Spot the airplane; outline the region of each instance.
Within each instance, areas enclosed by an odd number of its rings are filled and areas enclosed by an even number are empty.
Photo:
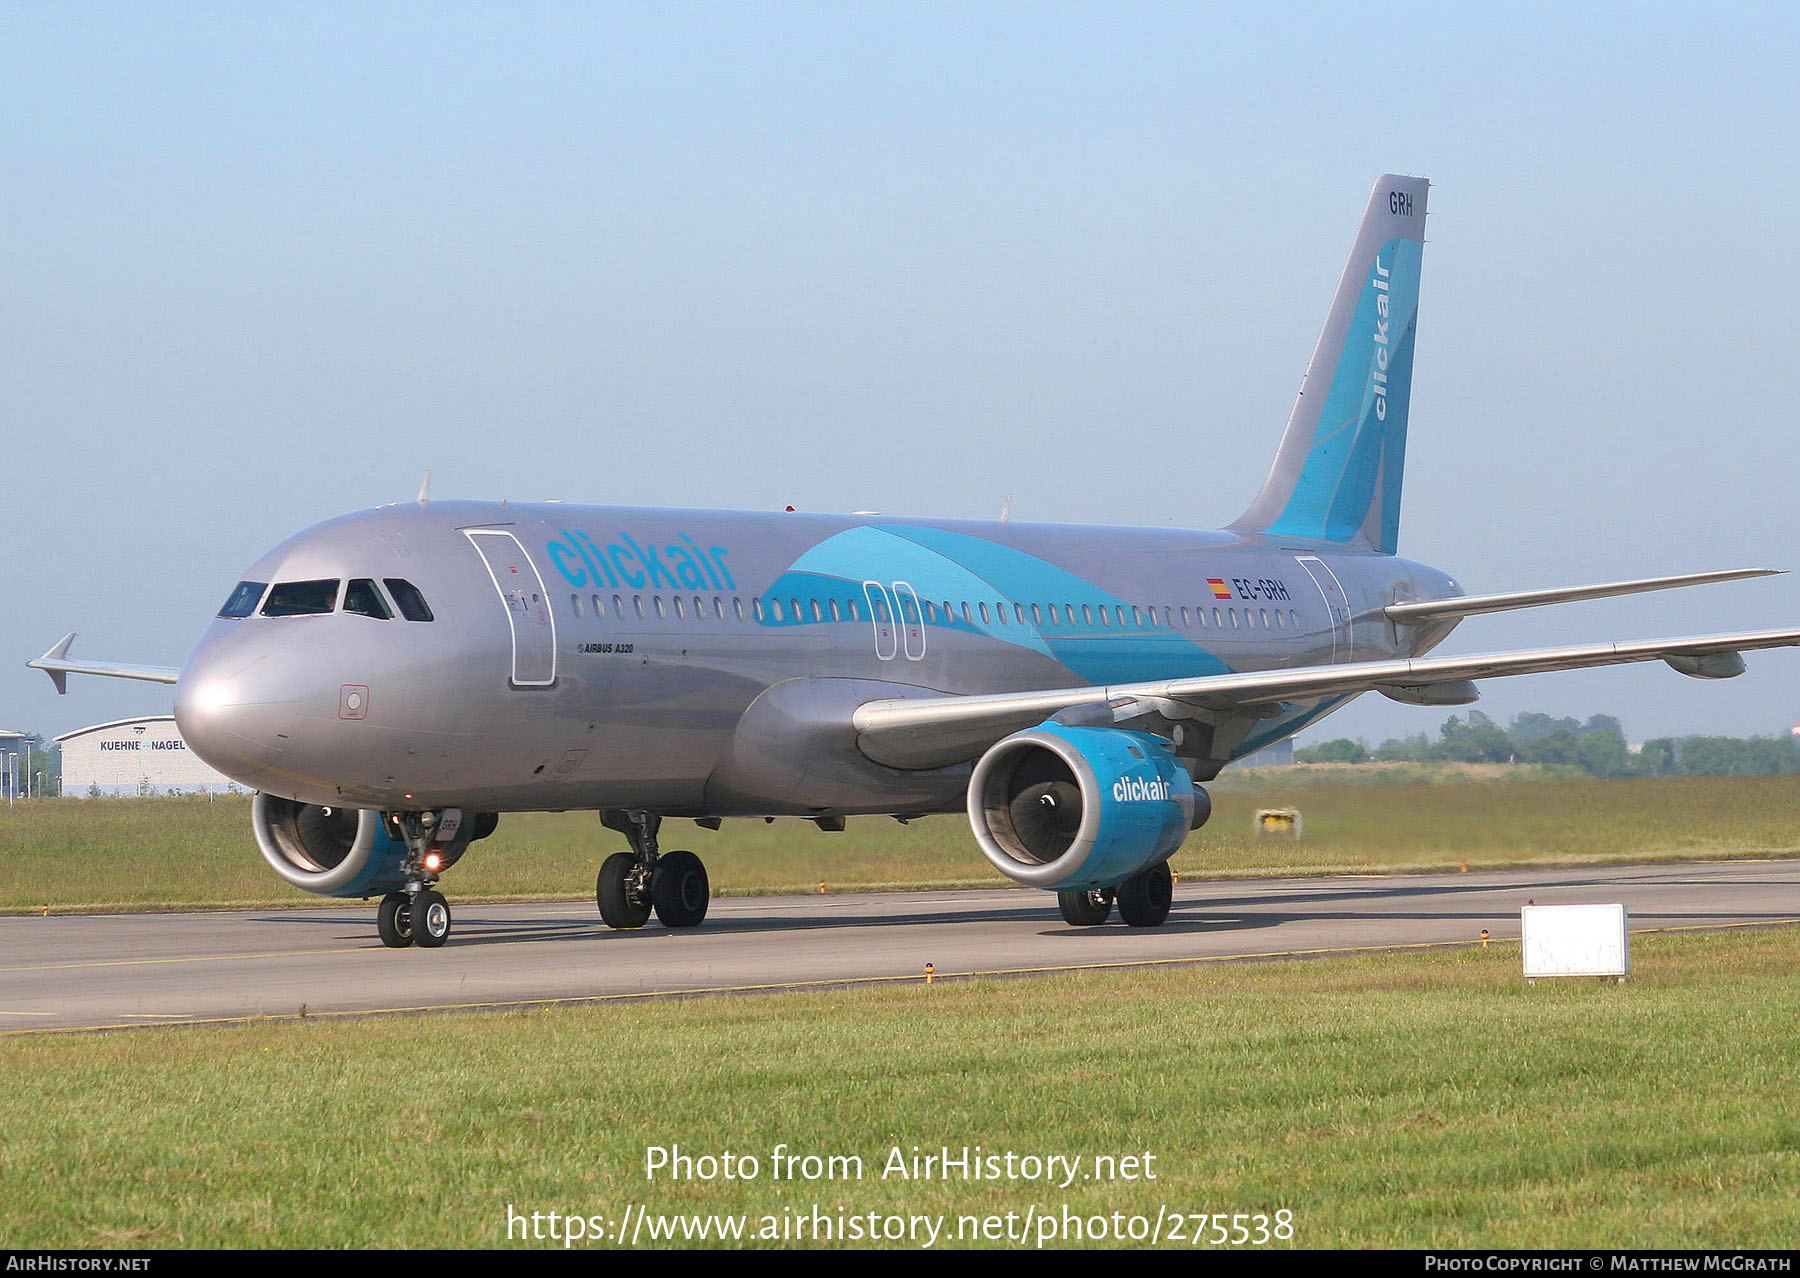
[[[1704,635],[1462,656],[1427,657],[1466,616],[1765,575],[1744,569],[1470,596],[1450,574],[1397,555],[1428,181],[1387,174],[1377,181],[1265,484],[1243,515],[1221,531],[431,499],[428,478],[417,499],[342,516],[301,531],[253,563],[179,669],[71,659],[72,633],[30,664],[65,690],[70,673],[171,683],[176,721],[191,750],[254,792],[252,827],[265,860],[290,885],[330,896],[380,899],[376,930],[386,946],[442,946],[453,924],[439,878],[507,812],[591,809],[627,842],[598,871],[597,910],[610,928],[695,927],[706,917],[711,883],[699,856],[659,847],[664,821],[797,817],[840,831],[849,816],[966,812],[979,850],[1007,878],[1054,893],[1069,925],[1157,927],[1171,910],[1170,856],[1211,813],[1205,786],[1228,764],[1294,734],[1368,690],[1424,707],[1469,704],[1482,678],[1656,660],[1697,679],[1735,677],[1748,650],[1800,645],[1800,629]]]

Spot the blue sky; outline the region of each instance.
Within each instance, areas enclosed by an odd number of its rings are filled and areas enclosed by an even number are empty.
[[[411,496],[428,466],[438,495],[993,517],[1010,492],[1016,518],[1215,527],[1237,515],[1260,485],[1373,178],[1388,170],[1433,178],[1401,549],[1485,591],[1754,564],[1800,568],[1793,493],[1797,371],[1797,18],[1776,5],[1547,7],[1428,19],[1365,6],[972,5],[13,5],[0,10],[0,152],[6,257],[0,492],[14,545],[0,570],[0,727],[51,732],[169,706],[166,689],[78,679],[65,699],[21,663],[75,628],[78,655],[177,664],[246,564],[291,532],[336,513]],[[1483,709],[1618,714],[1630,734],[1783,732],[1800,714],[1800,653],[1752,654],[1745,679],[1709,686],[1654,668],[1488,682]],[[1466,622],[1446,652],[1797,623],[1800,584],[1789,578]],[[1365,698],[1310,735],[1430,732],[1444,716]]]

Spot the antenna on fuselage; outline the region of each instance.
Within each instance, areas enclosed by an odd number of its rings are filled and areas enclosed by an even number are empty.
[[[1013,494],[1009,492],[1004,499],[1003,505],[999,520],[1000,524],[1005,524],[1009,522],[1013,498]]]
[[[421,507],[427,506],[430,498],[431,469],[427,468],[418,493],[417,502]]]

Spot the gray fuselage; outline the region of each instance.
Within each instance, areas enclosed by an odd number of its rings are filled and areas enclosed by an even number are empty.
[[[1064,525],[447,501],[379,508],[324,522],[280,544],[245,573],[251,585],[337,582],[337,606],[309,615],[220,617],[207,628],[181,673],[174,712],[188,743],[212,765],[247,786],[312,804],[400,810],[452,807],[500,811],[617,807],[686,816],[948,812],[962,807],[968,765],[915,770],[881,767],[859,753],[848,716],[860,702],[904,696],[1024,691],[1422,655],[1455,625],[1395,626],[1381,611],[1389,604],[1461,594],[1447,574],[1397,557],[1308,542],[1228,533]],[[430,622],[345,611],[343,585],[357,582],[410,582],[430,605]],[[1286,704],[1229,751],[1236,758],[1292,733],[1348,699]]]

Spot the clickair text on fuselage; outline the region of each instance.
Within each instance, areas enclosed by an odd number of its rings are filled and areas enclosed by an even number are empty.
[[[547,554],[561,576],[572,586],[665,590],[737,590],[735,583],[724,562],[728,549],[716,546],[702,548],[683,532],[675,543],[642,545],[626,532],[602,546],[581,530],[561,530],[561,539],[547,540]]]

